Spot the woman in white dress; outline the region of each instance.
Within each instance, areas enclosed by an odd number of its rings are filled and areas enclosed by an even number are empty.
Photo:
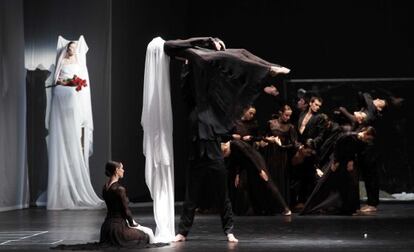
[[[47,200],[47,209],[53,210],[74,209],[83,209],[104,208],[104,203],[96,194],[90,181],[89,164],[89,157],[92,153],[93,133],[93,125],[91,105],[89,76],[86,65],[86,53],[88,48],[82,35],[78,41],[68,41],[59,36],[58,45],[58,54],[55,71],[48,80],[47,83],[53,85],[48,119],[47,119],[49,132],[48,141],[48,154],[49,166]],[[86,86],[79,90],[72,86],[65,86],[67,84],[67,79],[71,79],[75,75],[82,79],[86,80]]]

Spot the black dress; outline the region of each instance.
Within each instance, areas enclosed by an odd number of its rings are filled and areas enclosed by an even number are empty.
[[[289,206],[290,196],[290,159],[295,150],[297,146],[297,136],[296,131],[293,125],[289,123],[282,123],[277,119],[273,119],[268,122],[268,130],[267,135],[272,136],[279,137],[281,141],[282,145],[280,146],[275,143],[270,143],[262,150],[264,155],[269,172],[272,179],[280,190],[281,194]]]
[[[351,171],[347,170],[347,162],[356,160],[357,155],[360,154],[363,149],[363,143],[357,139],[356,133],[348,132],[340,135],[335,144],[332,159],[326,163],[327,168],[323,170],[327,170],[319,181],[305,205],[305,206],[301,214],[319,214],[323,213],[328,214],[337,214],[350,215],[356,212],[359,208],[359,190],[357,170],[355,168]],[[329,168],[333,163],[338,163],[339,165],[335,171]]]
[[[115,247],[118,248],[146,248],[166,246],[169,243],[157,243],[149,244],[149,236],[140,230],[128,227],[127,221],[131,227],[133,224],[133,218],[128,205],[129,200],[126,194],[126,189],[117,182],[114,182],[109,188],[103,187],[103,197],[107,206],[107,215],[104,222],[101,226],[100,238],[100,242],[93,242],[82,244],[69,244],[71,245],[62,244],[50,249],[65,250],[98,250]]]
[[[256,168],[252,162],[240,162],[240,153],[236,150],[232,152],[227,160],[227,167],[229,171],[229,178],[228,182],[229,190],[229,195],[232,205],[234,213],[238,215],[250,215],[254,213],[257,208],[258,203],[257,202],[260,193],[257,189],[262,185]],[[245,136],[252,136],[252,138],[249,142],[245,142],[249,145],[253,145],[254,142],[259,140],[258,131],[259,126],[257,120],[243,120],[239,119],[234,122],[234,127],[231,133],[240,135],[241,139]],[[238,174],[239,178],[239,186],[235,188],[235,179]]]
[[[231,162],[239,168],[239,172],[246,171],[247,179],[247,189],[249,198],[251,201],[255,212],[261,214],[268,214],[271,212],[266,212],[261,203],[262,202],[257,202],[257,197],[261,197],[261,194],[265,193],[269,196],[266,200],[266,205],[271,207],[273,209],[282,209],[279,212],[289,209],[288,205],[278,189],[268,171],[265,160],[261,154],[249,144],[240,140],[233,140],[231,143]],[[259,176],[262,171],[266,173],[268,177],[268,181],[265,181]]]
[[[107,215],[104,222],[101,227],[100,239],[100,243],[118,247],[137,247],[144,246],[149,243],[149,239],[148,235],[139,230],[128,227],[127,222],[130,226],[134,226],[132,214],[128,206],[129,201],[126,194],[126,189],[117,182],[115,182],[107,189],[103,187],[103,197],[107,206]]]

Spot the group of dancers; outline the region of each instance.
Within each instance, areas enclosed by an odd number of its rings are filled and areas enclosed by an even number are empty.
[[[135,222],[128,207],[128,200],[125,189],[118,181],[125,175],[122,163],[112,161],[107,163],[105,173],[109,178],[102,191],[107,209],[107,215],[101,229],[101,241],[91,246],[141,246],[158,241],[165,242],[178,242],[186,240],[192,226],[196,212],[203,202],[202,195],[207,190],[221,218],[223,231],[230,243],[239,241],[234,235],[233,206],[237,214],[272,214],[278,211],[287,216],[292,214],[292,210],[298,210],[301,214],[333,212],[347,214],[368,211],[375,211],[378,204],[378,184],[373,165],[375,130],[372,126],[388,106],[385,99],[374,99],[367,93],[360,93],[361,106],[352,114],[342,107],[335,112],[345,120],[336,121],[319,111],[323,103],[321,96],[300,97],[296,107],[282,103],[276,116],[268,121],[263,132],[254,118],[257,109],[251,105],[262,92],[277,97],[278,91],[274,84],[278,77],[289,74],[290,69],[264,60],[244,49],[228,49],[221,39],[210,37],[198,37],[184,40],[163,40],[157,37],[148,45],[145,75],[142,123],[144,131],[144,153],[146,157],[146,181],[154,201],[154,216],[157,226],[155,238],[151,231]],[[90,103],[89,81],[85,55],[87,47],[82,36],[79,41],[71,42],[60,38],[58,45],[57,68],[51,79],[53,85],[50,119],[48,209],[100,208],[104,203],[96,195],[91,186],[88,168],[88,158],[92,151],[92,133],[93,127]],[[177,233],[174,232],[174,206],[173,183],[169,182],[173,177],[172,128],[171,117],[169,59],[181,61],[181,88],[188,106],[188,126],[189,166],[186,184],[186,195]],[[364,177],[368,193],[368,205],[360,210],[358,187],[358,170],[369,176]],[[65,86],[65,80],[75,74],[88,80],[86,87],[80,91]]]
[[[241,215],[258,214],[274,214],[280,211],[284,215],[290,215],[292,210],[303,214],[324,213],[351,214],[375,212],[379,201],[378,175],[376,163],[377,155],[374,143],[376,131],[373,125],[377,119],[381,117],[387,107],[387,100],[378,98],[373,100],[370,93],[358,93],[359,108],[351,114],[345,107],[340,107],[329,116],[319,112],[323,102],[322,98],[315,95],[298,97],[297,104],[289,105],[282,102],[278,111],[262,128],[255,119],[256,109],[252,104],[246,107],[242,116],[236,120],[231,135],[223,138],[231,141],[222,143],[223,151],[228,159],[230,197],[236,213]],[[367,205],[359,209],[359,174],[365,182],[368,198]]]

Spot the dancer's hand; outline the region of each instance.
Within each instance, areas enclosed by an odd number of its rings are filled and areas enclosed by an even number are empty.
[[[280,140],[279,136],[276,136],[274,140],[276,144],[279,144],[277,145],[282,146],[281,139]]]
[[[248,136],[243,136],[243,141],[251,141],[253,137],[250,135],[246,135]]]
[[[282,66],[271,66],[270,69],[270,75],[274,77],[275,76],[279,74],[288,74],[290,71],[291,70],[287,68]]]
[[[263,180],[267,182],[269,178],[268,177],[268,176],[264,170],[262,169],[259,175],[260,175],[260,176]]]
[[[241,138],[242,137],[238,134],[232,134],[232,138],[236,140],[240,140]]]
[[[347,166],[347,170],[348,172],[352,172],[354,169],[354,164],[353,160],[349,160],[351,161],[348,161]]]
[[[271,86],[267,86],[264,88],[264,92],[270,95],[275,96],[279,95],[279,91],[277,89],[274,85],[269,85]]]
[[[316,169],[317,176],[321,177],[325,174],[319,169],[320,168]]]
[[[235,180],[235,184],[234,184],[236,188],[238,188],[240,184],[240,178],[239,174],[237,174]]]

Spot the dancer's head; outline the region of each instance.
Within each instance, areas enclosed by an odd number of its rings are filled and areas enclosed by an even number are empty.
[[[368,119],[367,114],[365,112],[361,111],[356,111],[352,114],[354,114],[356,121],[359,124],[361,124],[367,121]]]
[[[309,104],[309,108],[312,113],[317,113],[319,111],[323,101],[321,97],[314,96],[312,97],[311,98]]]
[[[363,127],[358,133],[358,139],[362,141],[363,142],[367,143],[371,142],[375,139],[376,133],[376,132],[375,128],[371,126],[366,126],[368,127]]]
[[[119,162],[113,161],[109,161],[106,163],[105,170],[105,175],[108,177],[116,176],[119,178],[123,178],[124,174],[123,164]]]
[[[253,119],[255,117],[256,113],[256,108],[252,105],[248,105],[243,111],[243,115],[241,119],[245,121],[249,121]]]
[[[284,105],[280,108],[278,114],[279,112],[279,119],[286,123],[287,122],[289,121],[292,114],[292,110],[290,106],[286,104],[287,105]]]
[[[76,51],[76,48],[77,46],[75,41],[71,41],[67,44],[66,51],[67,55],[70,56],[71,56],[75,55]]]

